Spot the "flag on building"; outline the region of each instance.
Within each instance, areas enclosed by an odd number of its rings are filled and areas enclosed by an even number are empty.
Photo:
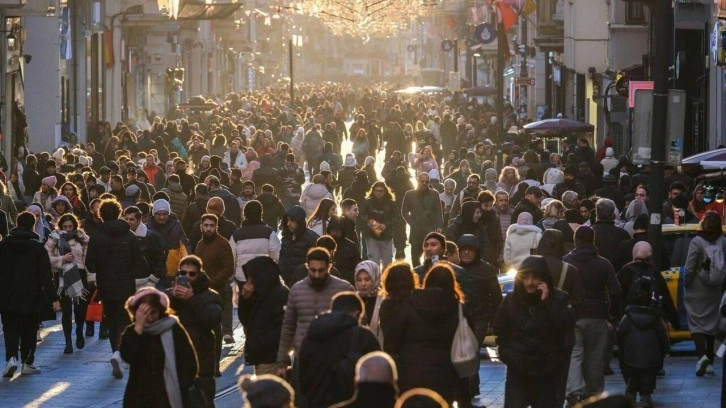
[[[528,16],[536,11],[537,11],[537,3],[533,0],[523,0],[523,3],[521,9],[521,13],[526,16]]]
[[[106,69],[112,69],[115,63],[114,55],[114,51],[113,44],[114,46],[113,36],[113,32],[110,28],[104,31],[104,62]]]
[[[516,12],[509,6],[507,6],[504,2],[500,1],[496,3],[499,11],[499,21],[503,26],[505,32],[509,30],[516,22],[518,17]]]

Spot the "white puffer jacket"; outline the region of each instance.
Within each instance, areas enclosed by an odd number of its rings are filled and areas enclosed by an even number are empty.
[[[73,239],[69,241],[71,252],[74,257],[73,263],[80,270],[86,270],[85,263],[87,247],[90,238],[81,230],[77,230],[77,239]],[[49,236],[45,246],[49,256],[52,269],[55,274],[62,272],[64,263],[63,258],[60,254],[58,245],[61,231],[55,230]],[[88,282],[91,283],[95,282],[95,274],[88,273]]]
[[[229,241],[231,245],[234,258],[235,270],[234,280],[244,282],[246,278],[243,270],[243,266],[252,259],[261,256],[268,256],[278,263],[281,246],[281,243],[276,233],[271,228],[264,224],[257,224],[255,225],[244,225],[235,231]]]
[[[536,250],[543,231],[538,227],[534,225],[526,225],[512,224],[508,229],[504,247],[503,258],[505,263],[512,268],[518,268],[524,260],[533,253],[532,249]]]
[[[334,199],[333,196],[324,184],[309,184],[303,191],[300,200],[301,207],[305,210],[306,218],[310,217],[315,211],[320,201],[324,198]]]

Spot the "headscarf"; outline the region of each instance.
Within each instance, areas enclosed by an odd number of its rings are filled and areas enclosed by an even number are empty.
[[[375,262],[368,260],[359,262],[355,267],[356,277],[359,271],[365,271],[369,276],[373,282],[374,289],[369,296],[377,296],[380,285],[380,279],[381,273],[379,265]]]

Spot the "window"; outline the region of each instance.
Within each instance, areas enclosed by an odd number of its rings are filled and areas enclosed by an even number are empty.
[[[625,16],[626,24],[632,25],[636,25],[645,24],[645,18],[644,3],[639,1],[626,1],[626,14]]]

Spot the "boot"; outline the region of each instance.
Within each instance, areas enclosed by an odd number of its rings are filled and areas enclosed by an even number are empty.
[[[88,322],[87,320],[86,324],[85,335],[87,337],[93,337],[95,334],[95,329],[94,331],[95,326],[95,322]]]
[[[85,346],[85,339],[83,333],[82,327],[76,329],[76,347],[79,349],[83,349]]]
[[[652,408],[654,407],[651,394],[641,394],[640,403],[641,401],[641,407],[644,408]]]
[[[64,330],[65,345],[64,354],[72,354],[73,352],[72,342],[70,330]]]

